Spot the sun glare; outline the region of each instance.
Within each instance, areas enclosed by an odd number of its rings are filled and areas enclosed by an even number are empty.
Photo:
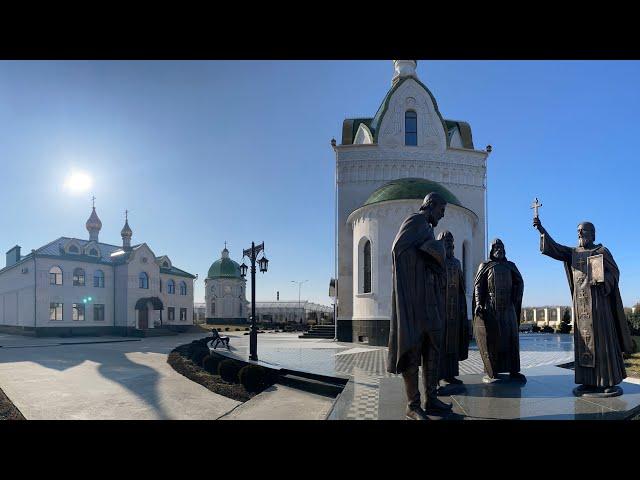
[[[75,171],[70,173],[66,180],[64,184],[65,188],[72,193],[80,193],[88,191],[91,187],[93,182],[91,177],[87,173]]]

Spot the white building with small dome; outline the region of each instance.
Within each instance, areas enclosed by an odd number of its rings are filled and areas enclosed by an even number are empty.
[[[103,225],[94,207],[85,225],[90,239],[63,236],[25,255],[21,255],[21,248],[18,244],[6,252],[6,266],[0,270],[0,331],[46,335],[150,334],[150,330],[163,327],[174,330],[184,330],[193,323],[193,283],[196,276],[174,266],[167,255],[157,256],[146,243],[131,244],[133,233],[126,218],[121,232],[122,244],[118,245],[101,242],[98,235]]]
[[[240,265],[229,257],[229,251],[225,245],[220,258],[212,263],[209,269],[205,283],[206,323],[211,324],[235,324],[247,322],[248,303],[246,299],[246,280],[241,276]]]
[[[341,143],[334,146],[336,154],[337,224],[337,327],[339,340],[387,345],[391,310],[392,275],[391,252],[392,243],[403,220],[412,213],[417,212],[426,194],[437,191],[449,202],[444,216],[436,228],[436,235],[443,230],[451,230],[455,240],[455,254],[463,266],[469,313],[474,273],[485,255],[486,235],[486,163],[489,152],[474,148],[470,125],[465,122],[445,119],[440,112],[434,96],[418,78],[416,72],[417,61],[412,60],[395,60],[391,86],[374,117],[346,119],[343,123]]]

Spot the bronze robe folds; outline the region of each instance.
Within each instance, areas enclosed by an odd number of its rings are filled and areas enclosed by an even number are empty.
[[[421,348],[423,335],[430,335],[433,345],[441,345],[444,314],[444,294],[443,290],[445,253],[443,242],[435,240],[433,229],[422,214],[417,213],[409,216],[402,224],[392,246],[392,306],[389,339],[387,370],[391,373],[402,373],[406,368],[410,355],[406,355]]]
[[[622,352],[631,353],[633,349],[630,334],[619,291],[619,270],[610,252],[600,244],[591,249],[580,247],[570,247],[558,244],[547,234],[541,234],[540,249],[542,253],[564,263],[573,301],[575,319],[574,324],[575,383],[600,387],[611,387],[621,382],[626,376]],[[603,255],[604,271],[604,283],[592,286],[588,266],[588,258],[594,255]]]
[[[440,379],[450,378],[459,375],[459,362],[468,358],[469,334],[469,323],[467,315],[467,306],[464,288],[464,279],[460,262],[454,257],[445,259],[447,275],[445,302],[445,309],[444,342],[441,352],[439,375]]]
[[[500,261],[491,260],[481,264],[475,278],[474,289],[473,307],[474,313],[476,305],[481,305],[485,308],[482,316],[474,316],[474,333],[487,376],[494,378],[500,372],[516,373],[520,371],[519,344],[519,328],[521,307],[524,285],[522,277],[514,263],[507,260]]]

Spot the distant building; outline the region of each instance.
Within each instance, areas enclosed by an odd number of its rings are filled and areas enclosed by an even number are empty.
[[[311,323],[320,324],[327,323],[325,324],[333,323],[333,307],[322,305],[310,302],[306,300],[299,301],[256,302],[256,321],[263,323],[289,323],[306,324]],[[251,304],[248,305],[249,313],[251,310]]]
[[[246,281],[241,275],[238,263],[229,258],[229,251],[225,245],[220,258],[212,263],[209,269],[205,284],[206,322],[210,324],[227,324],[247,323]]]
[[[202,302],[195,302],[193,309],[193,318],[194,324],[198,324],[205,323],[206,319],[206,303]]]
[[[162,326],[183,327],[193,324],[193,284],[195,276],[174,266],[168,255],[157,256],[146,243],[131,245],[132,231],[126,218],[121,232],[122,242],[120,246],[100,242],[98,238],[102,225],[94,206],[86,225],[89,235],[89,240],[70,237],[60,237],[26,255],[21,255],[21,247],[16,245],[6,253],[6,266],[0,270],[0,327],[34,332],[38,335],[71,335],[124,334]]]
[[[570,315],[570,324],[573,325],[574,321],[574,313],[573,306],[544,306],[542,307],[523,307],[521,311],[521,323],[523,324],[530,323],[541,327],[546,325],[558,327],[564,315],[564,312],[568,310]]]

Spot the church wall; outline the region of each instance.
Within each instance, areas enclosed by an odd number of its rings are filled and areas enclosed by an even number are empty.
[[[246,291],[246,280],[237,278],[223,278],[205,279],[205,287],[206,317],[210,323],[217,320],[234,321],[241,323],[247,320],[249,314],[247,310]],[[215,297],[215,313],[211,309],[211,302]]]
[[[127,264],[127,274],[126,325],[130,327],[138,327],[138,314],[135,305],[140,298],[149,297],[160,297],[159,285],[160,275],[159,267],[155,262],[155,256],[149,248],[145,246],[136,250],[130,258]],[[149,309],[148,328],[154,328],[155,322],[160,323],[160,315],[159,311]],[[148,276],[148,289],[139,288],[139,275],[142,271],[146,272]],[[177,310],[175,315],[178,316]]]
[[[107,327],[113,326],[113,267],[109,265],[77,261],[70,259],[37,257],[37,328],[44,328],[102,326]],[[83,303],[83,298],[91,297],[92,301],[85,304],[85,321],[72,321],[72,303]],[[50,320],[49,310],[51,302],[63,303],[63,320]],[[49,270],[56,265],[62,269],[63,285],[51,285],[49,279]],[[76,268],[82,268],[85,273],[85,286],[73,286],[73,273]],[[105,304],[104,321],[93,321],[93,308],[94,304]],[[93,287],[93,278],[96,270],[103,270],[105,288]]]
[[[170,324],[184,325],[193,323],[193,279],[161,273],[159,277],[162,281],[162,291],[159,295],[165,308],[162,313],[162,325]],[[170,322],[168,319],[167,307],[175,307],[175,320]],[[175,294],[169,294],[167,287],[169,280],[175,281]],[[180,295],[180,284],[183,280],[187,285],[187,295]],[[180,321],[180,308],[187,308],[187,316],[186,321]]]
[[[30,328],[34,326],[34,265],[33,261],[25,261],[3,272],[0,276],[0,325],[24,327]]]
[[[405,218],[419,210],[421,200],[396,200],[363,207],[353,214],[349,219],[353,227],[353,246],[352,250],[354,279],[352,287],[354,294],[352,325],[353,341],[359,341],[360,337],[366,337],[371,345],[385,345],[388,341],[389,322],[391,314],[392,276],[392,264],[391,249],[396,234]],[[450,204],[435,231],[436,238],[441,231],[448,230],[453,234],[455,242],[454,255],[462,262],[462,246],[465,241],[472,242],[473,227],[477,220],[471,211]],[[372,293],[358,293],[359,289],[361,270],[359,266],[360,240],[366,237],[372,242]]]

